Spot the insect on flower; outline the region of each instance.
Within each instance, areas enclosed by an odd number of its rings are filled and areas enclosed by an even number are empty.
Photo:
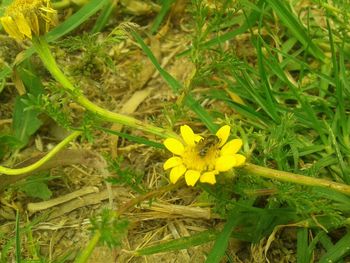
[[[9,36],[19,41],[22,41],[26,38],[32,39],[32,35],[43,35],[49,31],[50,26],[57,24],[57,12],[52,8],[49,0],[14,0],[6,9],[4,16],[0,18],[0,20],[3,26],[5,31],[9,34]]]
[[[200,140],[196,146],[198,150],[199,155],[203,158],[204,158],[210,149],[217,146],[220,142],[221,141],[217,136],[213,135],[210,135]]]
[[[216,176],[221,172],[227,171],[235,167],[243,165],[246,159],[243,155],[237,153],[242,145],[242,139],[234,139],[227,142],[230,132],[230,127],[226,125],[220,128],[215,135],[211,135],[204,137],[194,133],[192,129],[187,124],[180,127],[181,136],[183,141],[172,138],[168,138],[164,142],[165,147],[175,155],[168,159],[164,164],[164,169],[166,170],[171,169],[170,174],[170,181],[175,184],[184,174],[187,185],[194,186],[198,180],[203,183],[216,184]]]

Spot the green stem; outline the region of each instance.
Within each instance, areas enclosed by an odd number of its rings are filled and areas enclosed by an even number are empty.
[[[77,259],[75,259],[74,263],[83,263],[87,262],[87,261],[91,255],[94,249],[98,243],[101,237],[101,233],[98,229],[94,234],[92,238],[90,239],[88,244],[84,249]]]
[[[62,148],[81,134],[81,132],[77,131],[75,131],[64,139],[64,140],[57,145],[46,155],[43,158],[36,162],[31,165],[21,168],[14,169],[1,166],[0,167],[0,174],[13,175],[18,175],[28,173],[34,171],[48,161],[58,153]]]
[[[289,182],[297,184],[327,188],[331,189],[335,191],[343,193],[350,196],[350,186],[348,185],[335,182],[328,180],[310,177],[282,171],[272,169],[259,166],[252,164],[248,163],[241,169],[250,173],[263,177],[280,181]]]
[[[133,128],[154,134],[160,137],[167,138],[171,137],[178,138],[178,135],[172,132],[173,131],[168,131],[162,128],[147,124],[132,117],[126,115],[115,113],[100,107],[92,102],[81,93],[81,91],[72,84],[59,68],[52,54],[46,41],[43,37],[37,37],[32,40],[34,47],[45,66],[56,80],[62,85],[65,90],[72,94],[77,103],[78,103],[85,108],[105,120],[112,122],[117,123]]]

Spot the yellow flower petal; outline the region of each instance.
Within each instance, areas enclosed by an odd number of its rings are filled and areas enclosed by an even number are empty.
[[[195,170],[188,170],[185,174],[185,179],[188,186],[194,186],[200,177],[200,172]]]
[[[216,136],[221,140],[219,146],[220,147],[225,144],[230,134],[230,127],[231,126],[226,125],[222,126],[216,133]]]
[[[179,157],[172,157],[170,158],[165,162],[163,166],[164,170],[166,170],[182,164],[182,159]]]
[[[241,147],[243,143],[241,139],[233,139],[224,145],[221,150],[220,153],[221,156],[228,155],[232,155],[237,153]]]
[[[26,36],[31,39],[32,38],[31,29],[27,22],[25,17],[24,17],[23,13],[18,13],[14,20],[15,20],[18,28],[20,32]]]
[[[18,40],[22,40],[24,39],[24,35],[19,31],[17,26],[11,17],[7,16],[6,17],[2,17],[0,18],[4,29],[9,35],[11,37]]]
[[[171,183],[175,184],[178,180],[186,171],[186,167],[184,165],[180,165],[175,167],[171,170],[170,175],[170,179]]]
[[[190,146],[194,146],[195,144],[195,135],[192,129],[187,125],[182,125],[180,128],[180,130],[182,137],[186,144]]]
[[[216,173],[213,171],[209,171],[211,172],[206,172],[202,174],[200,178],[200,182],[205,183],[214,184],[216,183],[216,179],[215,177]]]
[[[183,151],[184,153],[184,148],[183,144],[179,141],[173,138],[169,138],[164,141],[164,143],[165,147],[171,152],[177,155],[182,155]]]
[[[231,168],[235,166],[236,162],[236,158],[234,156],[230,156],[224,155],[226,156],[222,156],[216,159],[215,168],[215,170],[222,172],[230,170]]]
[[[246,157],[240,154],[235,154],[232,156],[234,156],[236,160],[236,164],[234,165],[235,167],[240,166],[244,164],[246,160]]]

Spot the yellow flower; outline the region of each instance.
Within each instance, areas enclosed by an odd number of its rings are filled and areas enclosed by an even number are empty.
[[[237,154],[242,145],[242,139],[234,139],[227,142],[230,132],[230,127],[226,125],[220,128],[216,133],[216,135],[211,135],[204,137],[194,133],[192,129],[186,125],[182,125],[180,129],[183,142],[173,138],[169,138],[164,141],[164,144],[167,149],[175,155],[168,159],[164,164],[164,169],[166,170],[171,169],[170,174],[170,181],[175,184],[184,174],[187,185],[194,186],[198,180],[203,183],[216,184],[216,175],[222,172],[230,170],[230,169],[244,164],[246,159],[243,155]]]
[[[49,31],[50,26],[56,24],[57,18],[57,14],[55,10],[51,8],[50,0],[14,0],[7,8],[3,17],[0,18],[2,24],[5,31],[13,38],[20,41],[24,40],[26,37],[30,39],[32,38],[32,34],[37,35],[42,35]]]

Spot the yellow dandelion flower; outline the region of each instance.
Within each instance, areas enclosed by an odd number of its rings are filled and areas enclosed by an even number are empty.
[[[52,8],[49,0],[14,0],[7,8],[4,14],[0,19],[4,29],[10,36],[15,39],[21,41],[27,38],[31,39],[33,35],[42,35],[48,32],[51,26],[56,24],[57,18],[57,12]]]
[[[230,127],[226,125],[220,128],[215,135],[211,135],[204,137],[194,133],[192,129],[187,124],[180,127],[181,136],[183,141],[172,138],[168,138],[164,142],[165,147],[175,155],[168,159],[163,166],[165,170],[171,169],[170,174],[170,181],[175,184],[183,175],[188,186],[194,186],[199,181],[203,183],[216,184],[216,175],[222,172],[227,171],[234,167],[240,166],[244,164],[246,159],[243,155],[237,153],[240,149],[242,145],[242,139],[234,139],[227,142],[230,132]]]

